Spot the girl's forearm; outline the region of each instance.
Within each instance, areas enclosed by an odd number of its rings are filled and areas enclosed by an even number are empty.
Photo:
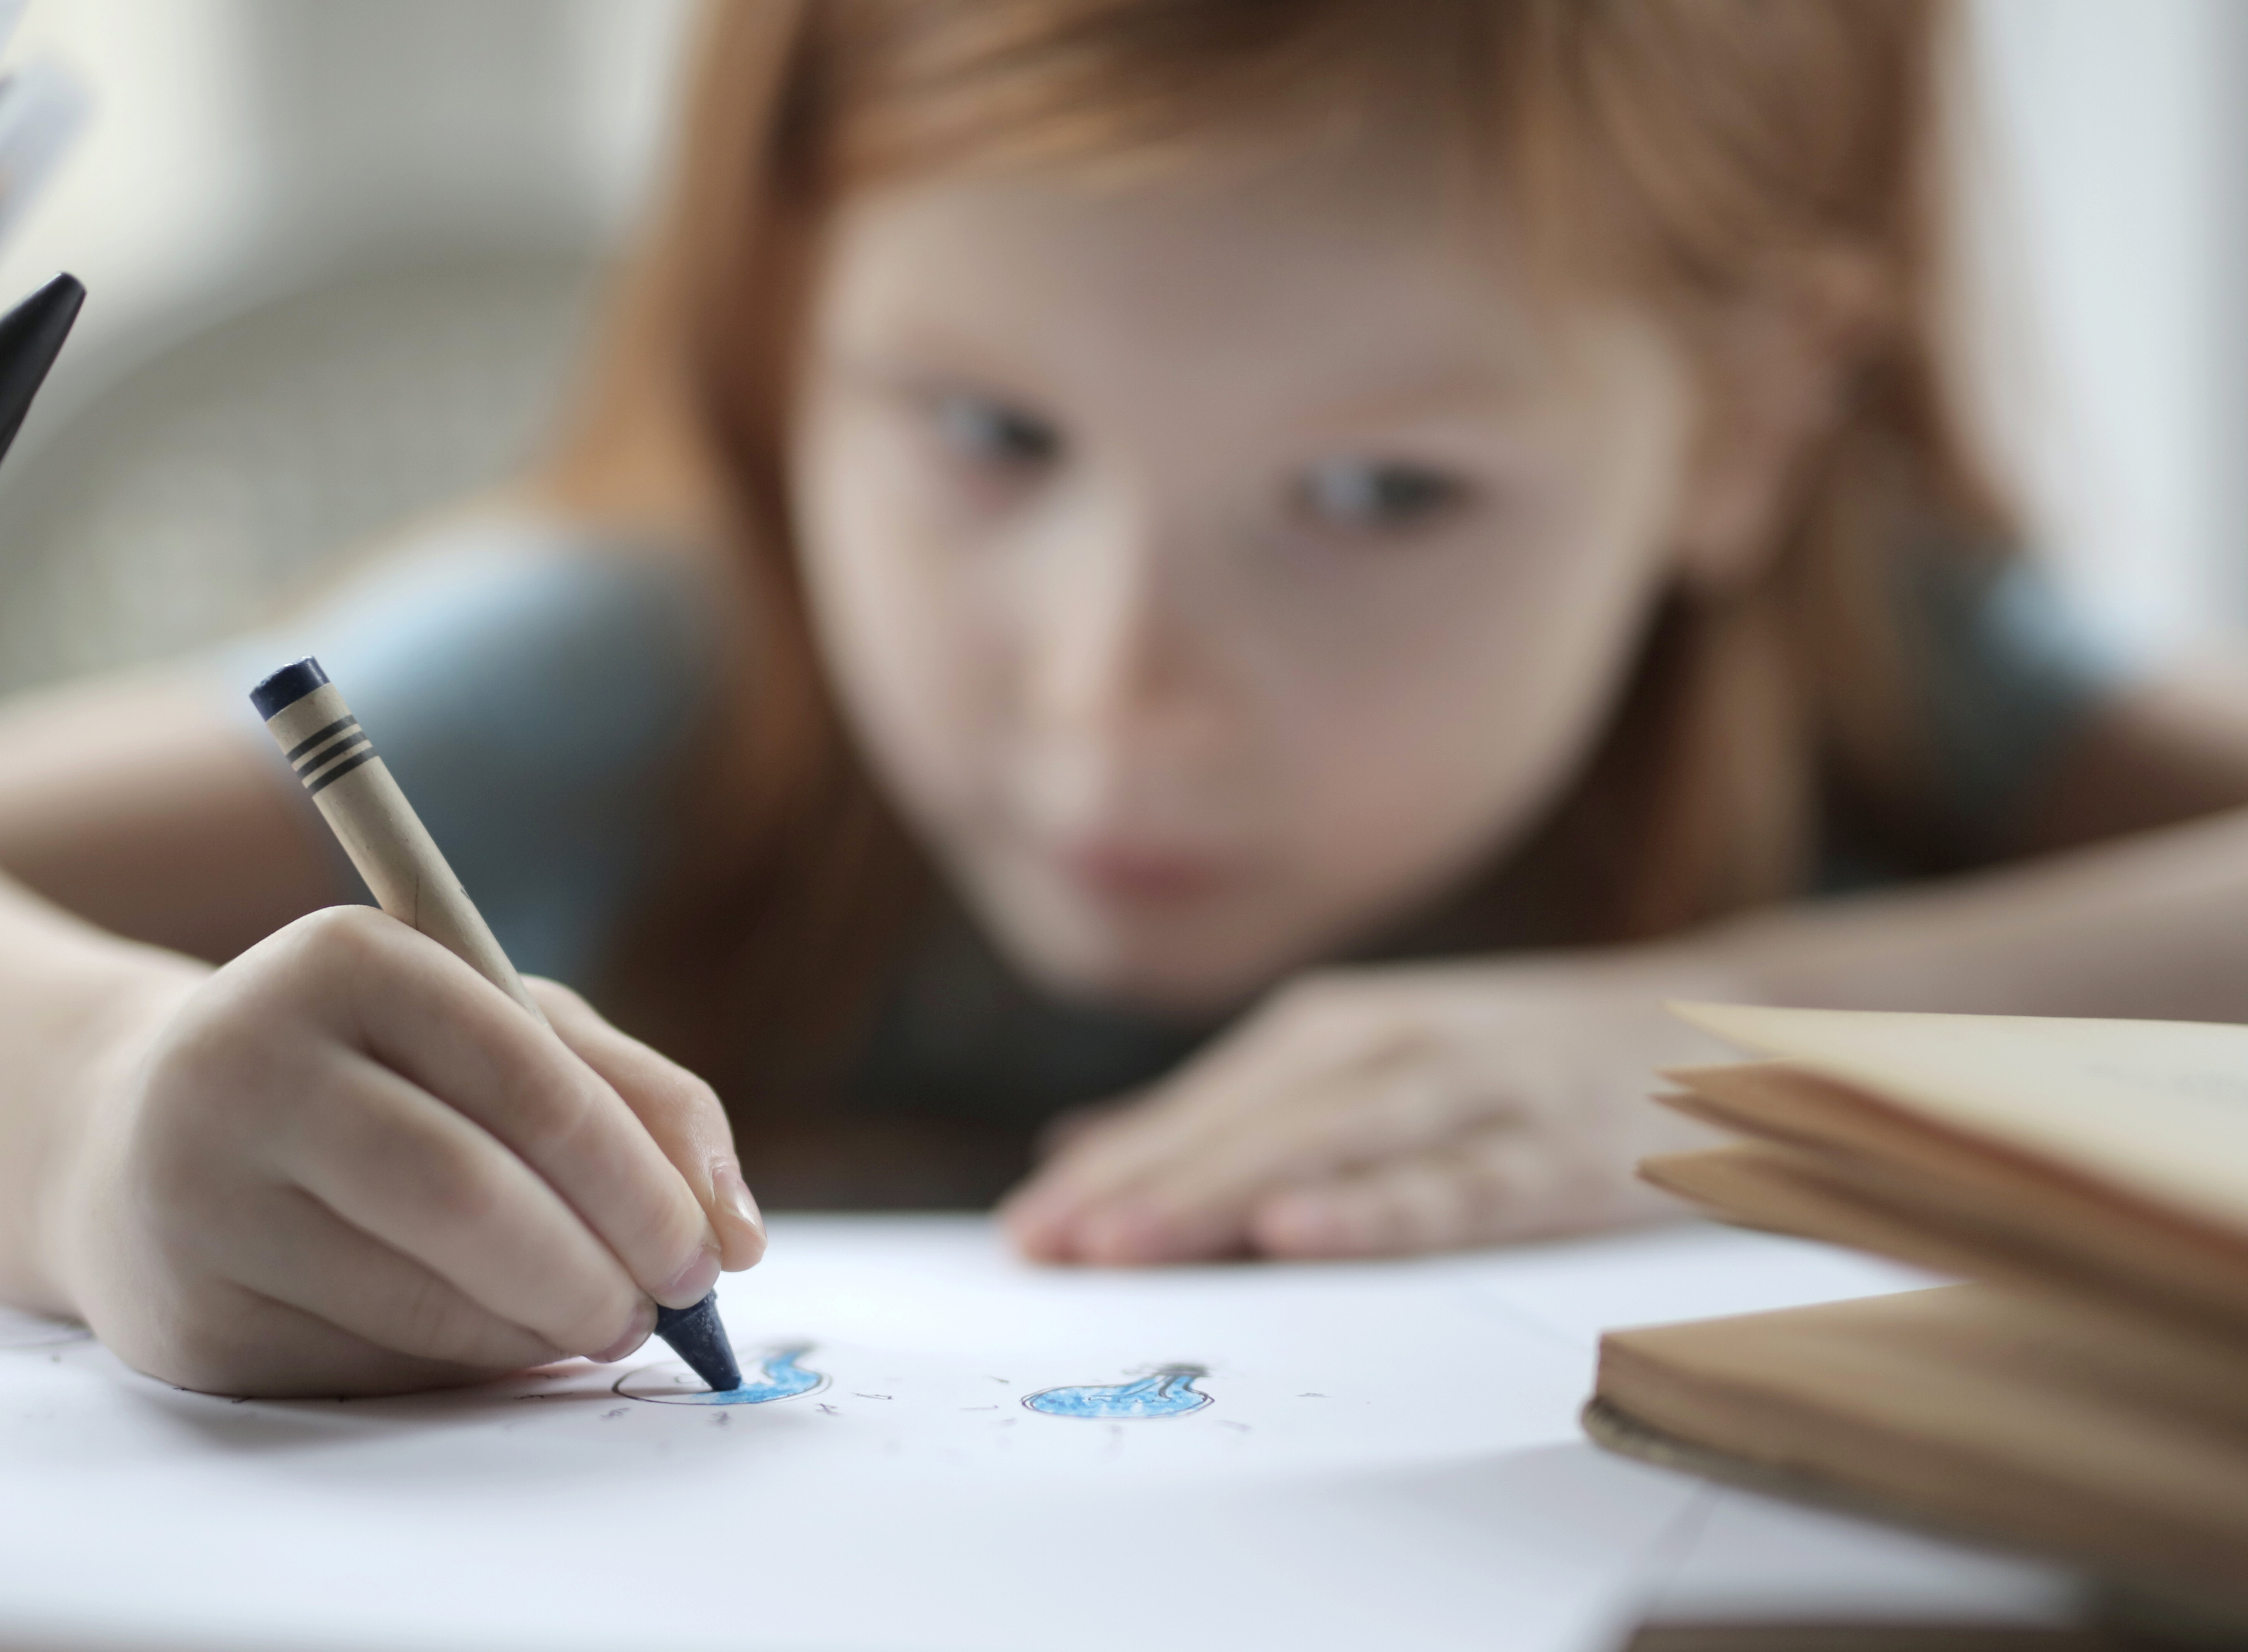
[[[2234,812],[2040,860],[1895,894],[1803,904],[1736,920],[1709,933],[1698,949],[1719,957],[1772,1001],[1823,1007],[1908,1009],[1967,1012],[2248,1021],[2248,812]]]
[[[0,874],[0,1300],[32,1310],[66,1314],[75,1311],[46,1258],[47,1210],[64,1184],[96,1100],[122,1082],[175,1004],[209,973],[208,967],[163,950],[120,940],[45,902]]]

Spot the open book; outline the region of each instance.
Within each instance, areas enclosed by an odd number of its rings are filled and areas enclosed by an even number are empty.
[[[1720,1476],[1857,1506],[2069,1559],[2124,1588],[2248,1624],[2248,1026],[1827,1011],[1695,1005],[1682,1015],[1767,1059],[1674,1073],[1666,1104],[1744,1138],[1730,1146],[1650,1159],[1641,1174],[1735,1223],[1865,1249],[1973,1281],[1899,1296],[1607,1335],[1587,1426],[1605,1444]]]

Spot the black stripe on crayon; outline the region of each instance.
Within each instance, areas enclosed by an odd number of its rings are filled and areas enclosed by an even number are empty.
[[[322,766],[369,738],[362,730],[355,728],[338,737],[319,750],[293,765],[300,777],[316,772]]]
[[[353,728],[348,735],[339,735],[297,765],[297,778],[317,773],[348,751],[357,751],[367,743],[367,731],[362,728]]]
[[[370,744],[355,756],[321,774],[318,778],[307,780],[305,786],[308,795],[317,795],[320,791],[351,771],[376,758],[379,754]]]
[[[346,736],[311,760],[299,765],[297,771],[300,779],[307,781],[315,778],[327,767],[339,759],[347,757],[372,744],[363,732]]]
[[[284,760],[293,764],[307,752],[339,734],[359,726],[355,716],[346,713],[344,716],[330,723],[288,750],[284,754]]]

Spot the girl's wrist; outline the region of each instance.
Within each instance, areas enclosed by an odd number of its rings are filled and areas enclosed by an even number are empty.
[[[1766,940],[1747,923],[1727,922],[1683,935],[1615,947],[1587,955],[1592,977],[1612,992],[1643,997],[1650,1009],[1673,1000],[1758,1004],[1774,1001],[1776,972]]]
[[[1680,980],[1680,990],[1667,994],[1673,998],[1692,997],[1701,1001],[1754,1004],[1775,1003],[1782,995],[1781,981],[1785,973],[1783,945],[1776,946],[1773,933],[1755,915],[1724,922],[1665,946],[1669,970]]]
[[[86,973],[85,1005],[49,1053],[48,1082],[40,1087],[41,1116],[24,1121],[34,1162],[29,1168],[31,1230],[11,1297],[29,1306],[68,1317],[84,1317],[72,1282],[72,1254],[104,1164],[122,1138],[138,1076],[174,1016],[212,972],[208,965],[155,949],[127,945]]]

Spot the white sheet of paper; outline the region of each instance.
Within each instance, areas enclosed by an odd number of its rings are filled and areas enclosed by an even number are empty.
[[[1840,1514],[1808,1509],[1729,1489],[1713,1491],[1692,1522],[1673,1562],[1656,1570],[1645,1611],[1649,1620],[1669,1625],[1776,1622],[2059,1626],[2078,1621],[2087,1607],[2080,1585],[2059,1568],[1973,1549]]]
[[[1010,1259],[985,1224],[969,1217],[780,1218],[768,1263],[725,1284],[723,1309],[738,1350],[788,1397],[722,1406],[683,1402],[659,1345],[613,1368],[576,1364],[453,1394],[380,1401],[236,1402],[175,1390],[129,1372],[99,1346],[36,1321],[0,1323],[0,1644],[144,1648],[691,1649],[1134,1649],[1593,1648],[1611,1642],[1702,1492],[1695,1483],[1597,1453],[1575,1429],[1592,1364],[1587,1303],[1618,1322],[1669,1317],[1683,1279],[1726,1276],[1728,1306],[1805,1299],[1825,1258],[1838,1296],[1880,1287],[1857,1258],[1705,1227],[1468,1258],[1313,1268],[1235,1267],[1127,1273],[1031,1270]]]

